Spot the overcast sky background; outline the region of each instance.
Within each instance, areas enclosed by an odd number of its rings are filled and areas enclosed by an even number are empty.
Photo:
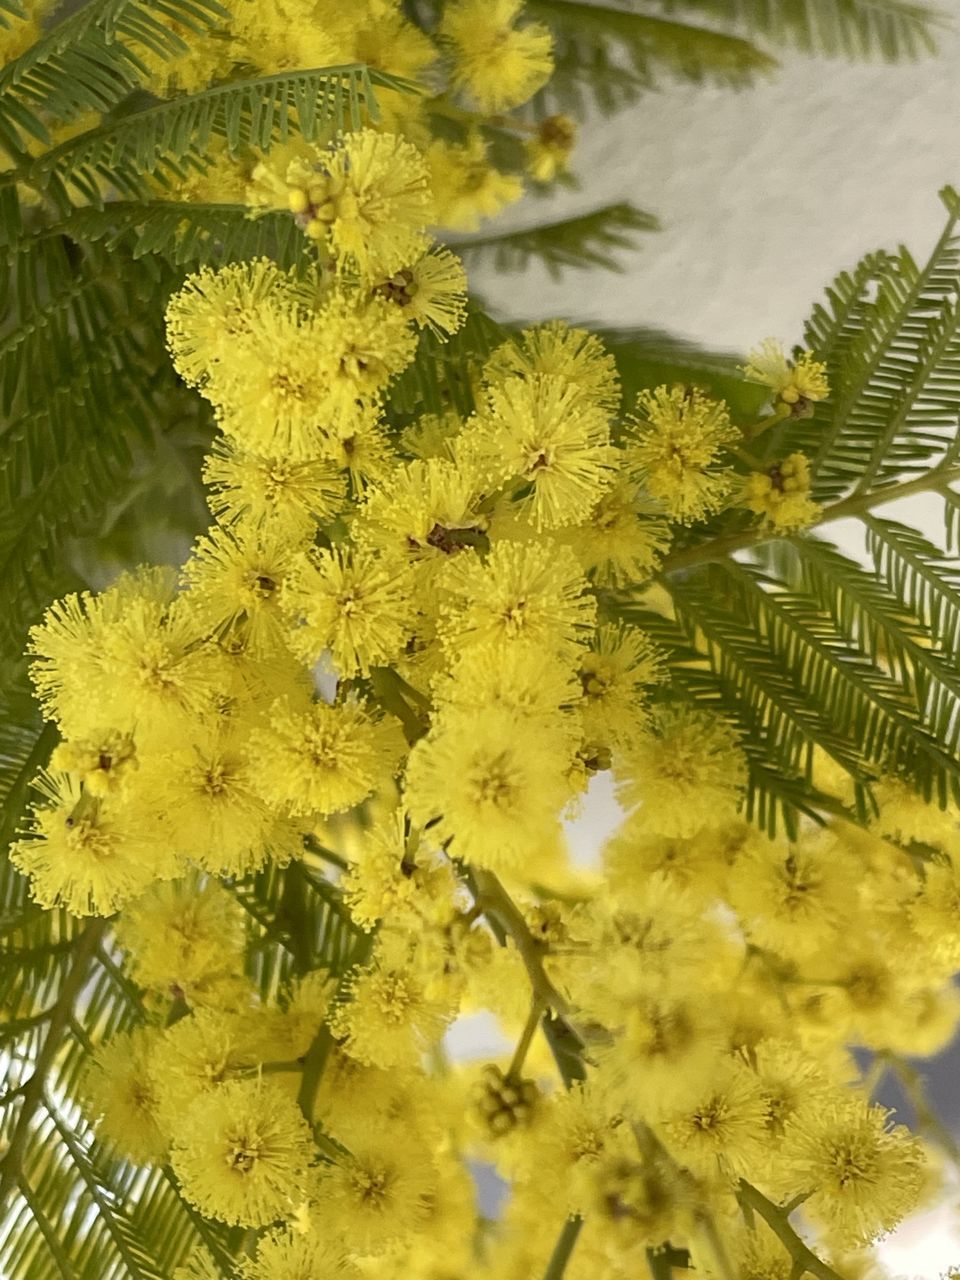
[[[960,184],[960,32],[942,34],[937,57],[908,65],[854,65],[788,56],[774,79],[742,92],[676,83],[641,100],[612,121],[594,119],[583,130],[575,165],[583,189],[525,203],[509,213],[505,224],[520,227],[626,199],[660,217],[664,230],[643,238],[639,251],[624,258],[624,273],[569,272],[557,283],[538,267],[507,277],[473,265],[474,282],[496,312],[533,319],[560,317],[603,325],[662,329],[715,350],[744,351],[770,334],[790,345],[801,340],[803,320],[832,277],[871,250],[905,244],[917,258],[930,251],[946,218],[936,192],[944,183]],[[953,1203],[908,1224],[881,1248],[885,1263],[896,1275],[933,1280],[960,1259],[957,1207]],[[603,785],[571,835],[578,850],[594,848],[616,819],[608,790]],[[960,1061],[955,1053],[934,1075],[938,1102],[960,1110]],[[940,515],[921,499],[897,514],[935,531]],[[942,10],[960,20],[957,0],[942,0]]]

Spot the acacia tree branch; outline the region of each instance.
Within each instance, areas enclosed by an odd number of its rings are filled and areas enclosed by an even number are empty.
[[[747,1181],[741,1178],[737,1190],[737,1197],[745,1213],[756,1212],[768,1225],[783,1245],[794,1263],[793,1275],[800,1276],[807,1272],[819,1280],[842,1280],[838,1273],[822,1261],[804,1242],[789,1222],[789,1215],[797,1205],[793,1203],[783,1206],[778,1206]]]
[[[811,528],[817,528],[829,522],[861,514],[875,507],[903,498],[943,487],[960,478],[960,466],[945,466],[941,465],[915,479],[849,496],[823,508],[819,518]],[[735,553],[784,536],[775,534],[761,525],[747,530],[720,536],[667,555],[660,566],[659,574],[667,574],[723,559]]]
[[[495,874],[486,870],[475,868],[471,871],[477,903],[487,915],[495,918],[515,944],[527,970],[535,996],[543,1006],[550,1008],[562,1016],[569,1011],[567,1001],[557,990],[544,969],[542,948],[533,937],[522,914]]]

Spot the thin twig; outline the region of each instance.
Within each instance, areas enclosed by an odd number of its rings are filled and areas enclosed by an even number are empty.
[[[776,1205],[751,1184],[741,1178],[737,1190],[737,1196],[743,1210],[756,1212],[768,1225],[781,1242],[794,1262],[797,1276],[808,1273],[820,1280],[843,1280],[836,1272],[812,1252],[790,1224],[788,1208]]]
[[[943,487],[952,481],[960,480],[960,466],[946,467],[940,466],[913,480],[876,489],[847,497],[823,508],[816,523],[811,529],[836,520],[858,515],[874,507],[916,494]],[[666,556],[659,568],[662,575],[723,559],[735,553],[772,540],[783,540],[783,534],[772,534],[769,529],[760,526],[718,537],[690,547],[684,548]]]

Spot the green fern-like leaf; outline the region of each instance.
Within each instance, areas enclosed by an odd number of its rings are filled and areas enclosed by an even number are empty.
[[[843,273],[828,292],[828,306],[816,308],[805,332],[805,342],[826,362],[832,390],[830,400],[817,404],[813,418],[796,421],[772,436],[769,452],[802,451],[811,459],[815,498],[833,500],[853,488],[858,492],[898,482],[956,454],[960,401],[960,243],[956,233],[960,208],[956,194],[949,187],[942,193],[949,214],[946,226],[926,265],[919,267],[907,249],[869,255],[852,274]]]
[[[230,12],[214,0],[91,0],[56,25],[19,56],[0,70],[0,140],[13,155],[24,153],[23,136],[28,135],[49,145],[48,119],[67,122],[86,110],[108,111],[122,101],[145,77],[146,69],[137,53],[147,49],[160,58],[171,58],[187,48],[182,37],[174,30],[172,23],[199,35],[230,18]]]
[[[911,0],[667,0],[667,12],[697,14],[752,37],[761,37],[771,45],[796,48],[804,52],[832,57],[901,59],[917,57],[934,51],[936,33],[946,25],[943,10]]]
[[[659,230],[659,223],[655,216],[638,209],[631,204],[622,202],[592,210],[585,214],[541,224],[525,229],[477,237],[457,244],[457,251],[468,260],[476,258],[487,259],[498,272],[512,272],[523,270],[534,260],[540,261],[555,279],[566,269],[587,269],[594,267],[616,271],[623,270],[618,254],[635,248],[637,233]]]
[[[612,5],[569,0],[531,0],[526,10],[549,26],[555,39],[555,72],[541,95],[549,107],[582,112],[587,100],[593,100],[605,112],[616,110],[654,86],[662,73],[737,87],[743,86],[775,67],[775,60],[741,37],[695,23],[670,20],[652,5]]]
[[[451,407],[462,415],[468,415],[476,408],[473,388],[482,363],[508,336],[509,331],[477,307],[471,304],[464,326],[450,340],[442,341],[429,332],[422,334],[414,362],[400,376],[391,388],[390,401],[392,410],[401,415],[417,413],[442,413]]]
[[[275,140],[284,140],[294,131],[311,140],[325,130],[335,132],[345,127],[359,128],[365,118],[378,119],[373,86],[405,87],[405,82],[358,64],[253,77],[154,105],[91,129],[53,148],[19,170],[20,180],[52,194],[67,215],[73,193],[99,207],[103,204],[102,184],[105,180],[133,199],[148,195],[142,182],[146,173],[169,185],[175,184],[184,160],[203,157],[213,137],[223,138],[231,151],[248,146],[268,149]]]
[[[284,212],[263,212],[253,216],[245,205],[153,200],[140,202],[110,201],[101,209],[82,209],[70,216],[68,225],[72,234],[82,241],[102,243],[108,250],[122,244],[135,260],[157,254],[178,267],[194,267],[211,263],[223,264],[267,256],[284,266],[291,266],[303,258],[303,235],[290,215]]]

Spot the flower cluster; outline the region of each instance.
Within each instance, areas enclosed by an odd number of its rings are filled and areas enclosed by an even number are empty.
[[[11,855],[43,905],[114,918],[109,942],[143,996],[144,1022],[95,1049],[82,1088],[102,1138],[132,1162],[168,1165],[197,1213],[246,1230],[239,1280],[375,1275],[420,1280],[542,1276],[563,1231],[570,1279],[634,1277],[668,1244],[703,1275],[794,1276],[799,1240],[780,1202],[802,1203],[803,1229],[834,1261],[868,1246],[914,1207],[925,1188],[924,1148],[873,1101],[850,1048],[932,1053],[953,1034],[960,1011],[951,979],[960,962],[960,851],[955,814],[932,809],[894,776],[877,784],[878,816],[867,830],[839,820],[770,840],[744,820],[749,745],[718,710],[677,697],[664,652],[611,606],[624,582],[647,583],[674,535],[736,502],[744,476],[729,408],[697,389],[652,388],[621,422],[617,366],[597,338],[555,322],[512,336],[472,371],[473,413],[415,414],[392,405],[389,387],[410,365],[425,327],[443,337],[463,322],[465,278],[455,257],[432,246],[429,166],[403,137],[362,131],[340,140],[291,187],[318,255],[296,272],[263,261],[196,274],[170,302],[167,331],[177,370],[214,405],[221,430],[205,466],[214,520],[178,575],[148,568],[54,605],[32,635],[32,674],[45,714],[61,734],[28,826]],[[546,67],[542,33],[513,26],[516,4],[450,6],[439,33],[459,54],[458,84],[487,104],[529,92]],[[593,872],[572,864],[565,827],[597,773],[611,775],[624,816]],[[498,1062],[448,1061],[445,1035],[462,1013],[493,1013],[509,1048]],[[757,481],[746,504],[783,528],[786,497],[809,485],[805,465],[789,457],[765,498]],[[334,900],[352,923],[353,951],[322,950],[314,908]],[[497,1222],[478,1205],[471,1168],[490,1165],[510,1188]],[[245,908],[274,876],[284,887],[274,918]],[[221,1274],[204,1253],[184,1261],[177,1279]],[[512,31],[495,59],[489,26]],[[484,78],[502,60],[503,81],[495,96]],[[266,952],[284,957],[263,983]],[[928,852],[923,878],[907,848]]]
[[[362,65],[395,78],[397,84],[376,87],[377,126],[423,148],[433,184],[435,223],[449,229],[470,230],[522,196],[525,180],[544,185],[566,171],[575,144],[576,128],[568,116],[517,114],[550,79],[553,69],[553,38],[548,28],[524,15],[522,0],[454,0],[444,5],[439,23],[414,21],[400,0],[357,0],[346,8],[332,0],[234,0],[229,22],[204,40],[188,40],[180,57],[162,58],[151,48],[141,50],[153,90],[162,96],[198,92],[236,77]],[[253,148],[231,149],[219,139],[177,186],[172,198],[215,203],[245,203],[256,209],[290,209],[307,235],[320,239],[351,203],[350,187],[344,188],[344,156],[326,151],[336,128],[332,127],[314,143],[286,138],[266,155]],[[359,183],[377,179],[377,159],[354,157]],[[507,136],[514,144],[512,156],[495,144]]]

